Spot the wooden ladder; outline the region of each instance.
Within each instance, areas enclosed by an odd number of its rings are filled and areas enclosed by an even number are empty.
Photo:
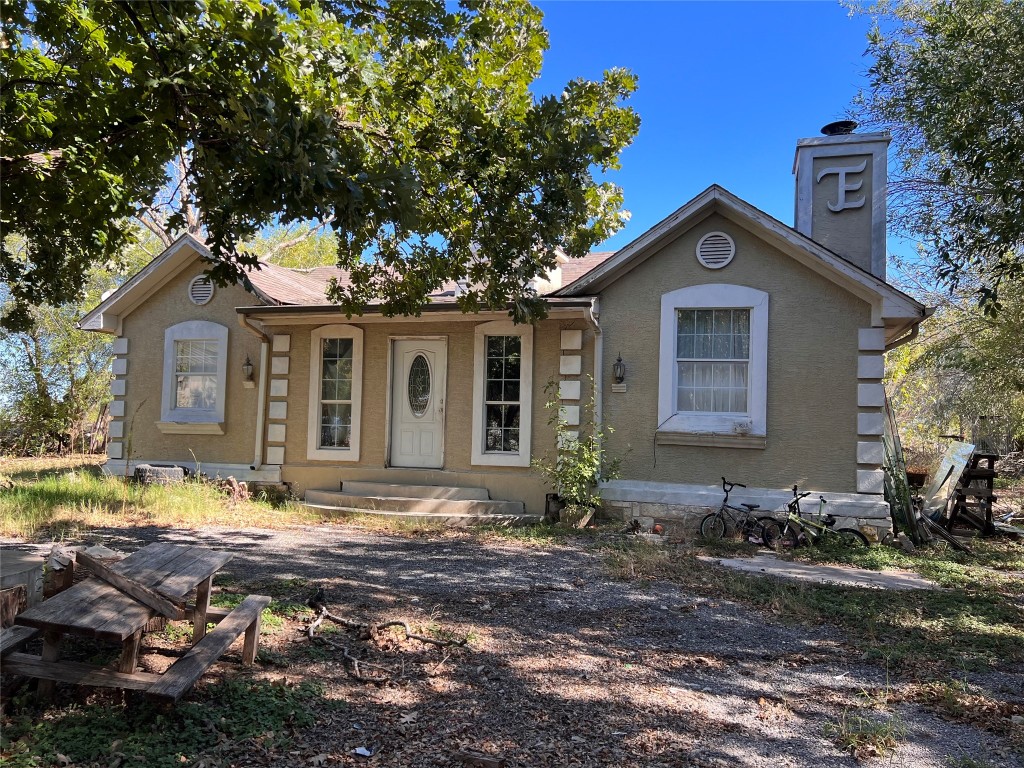
[[[974,453],[961,476],[954,494],[954,503],[946,525],[947,530],[952,530],[955,524],[965,524],[978,530],[985,536],[994,535],[996,531],[993,521],[992,505],[997,498],[994,494],[994,480],[997,476],[995,469],[996,454]]]

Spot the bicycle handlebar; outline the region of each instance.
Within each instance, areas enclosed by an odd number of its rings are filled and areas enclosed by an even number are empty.
[[[746,488],[747,486],[741,483],[735,483],[727,481],[725,477],[722,477],[722,483],[723,491],[728,492],[734,487],[738,486],[739,487]]]

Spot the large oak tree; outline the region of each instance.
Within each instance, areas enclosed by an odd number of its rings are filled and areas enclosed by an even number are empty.
[[[1024,3],[1014,0],[884,0],[868,11],[877,15],[878,24],[869,38],[869,52],[876,59],[869,72],[870,86],[855,111],[860,121],[892,131],[897,164],[892,186],[892,222],[898,231],[920,241],[940,277],[954,290],[961,285],[977,291],[984,309],[997,310],[999,286],[1009,280],[1024,281]]]
[[[179,194],[200,209],[217,280],[239,279],[238,266],[254,260],[236,247],[268,225],[307,221],[328,222],[337,238],[339,263],[353,271],[353,284],[333,295],[350,313],[378,300],[387,314],[418,313],[425,295],[446,279],[466,278],[475,288],[459,298],[465,310],[514,302],[513,316],[523,320],[543,311],[527,289],[531,279],[554,265],[554,247],[579,257],[623,225],[621,189],[595,178],[618,166],[619,154],[638,131],[639,119],[623,102],[635,88],[635,78],[624,69],[609,70],[600,81],[573,80],[556,96],[536,97],[529,88],[539,74],[547,39],[538,10],[523,0],[464,0],[456,9],[439,0],[63,0],[56,2],[7,1],[0,49],[0,170],[3,182],[0,226],[24,239],[25,250],[0,252],[0,274],[13,299],[1,322],[11,328],[25,325],[32,305],[63,302],[79,293],[91,265],[115,259],[132,235],[131,219],[151,204],[184,151],[190,158]],[[184,205],[168,224],[181,232],[193,224]]]

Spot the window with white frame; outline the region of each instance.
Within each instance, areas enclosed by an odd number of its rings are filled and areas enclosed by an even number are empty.
[[[359,440],[362,370],[362,329],[349,325],[332,325],[315,329],[311,334],[307,458],[337,461],[358,461],[360,444]]]
[[[478,325],[475,330],[474,359],[474,383],[472,463],[478,465],[507,466],[529,466],[532,410],[532,353],[533,327],[528,325],[516,325],[509,321],[496,321]]]
[[[228,327],[208,321],[185,321],[165,330],[163,384],[160,428],[166,432],[172,431],[223,433],[226,387],[226,368],[228,337]]]
[[[659,372],[659,433],[704,434],[763,437],[766,433],[768,293],[744,286],[712,284],[684,288],[662,295]]]

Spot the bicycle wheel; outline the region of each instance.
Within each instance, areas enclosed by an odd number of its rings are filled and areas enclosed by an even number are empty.
[[[793,549],[806,544],[806,540],[802,540],[800,533],[795,527],[787,523],[782,527],[778,536],[774,541],[773,546],[780,549]]]
[[[720,513],[711,513],[703,518],[700,525],[700,533],[704,538],[711,539],[722,539],[725,535],[727,527],[724,516]]]
[[[776,519],[769,517],[762,517],[757,520],[760,536],[765,546],[771,548],[776,547],[782,534],[782,527]]]
[[[834,531],[845,546],[853,548],[865,548],[869,546],[869,542],[863,534],[858,531],[851,529],[841,529]]]

